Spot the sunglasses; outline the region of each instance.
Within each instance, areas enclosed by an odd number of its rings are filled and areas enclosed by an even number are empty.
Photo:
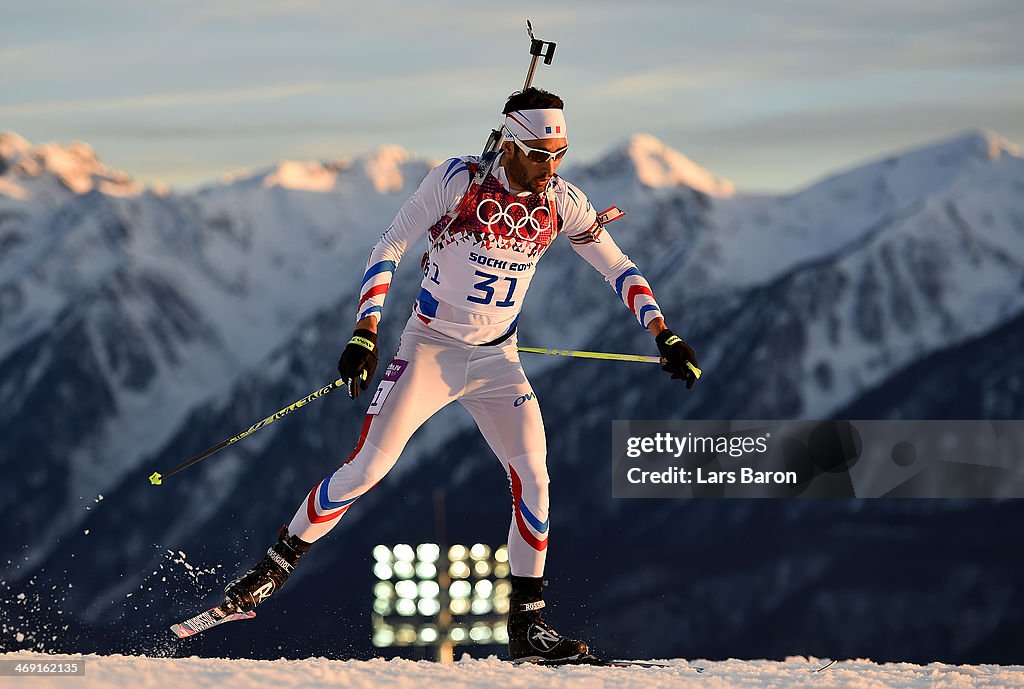
[[[524,153],[531,162],[538,163],[545,163],[551,160],[559,161],[565,155],[568,149],[568,145],[555,151],[549,151],[545,149],[535,148],[527,146],[513,134],[512,139],[515,143]]]

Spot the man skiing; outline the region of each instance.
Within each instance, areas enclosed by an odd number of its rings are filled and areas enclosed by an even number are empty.
[[[331,530],[352,504],[388,473],[417,427],[455,399],[468,410],[507,474],[513,498],[508,543],[512,590],[508,620],[509,652],[514,661],[571,661],[587,655],[587,643],[560,635],[543,617],[543,577],[549,531],[548,482],[545,433],[539,405],[518,358],[516,321],[536,265],[558,233],[567,235],[573,249],[604,276],[641,325],[654,336],[668,372],[691,388],[696,378],[686,363],[697,364],[693,350],[667,327],[647,281],[604,229],[586,195],[554,173],[569,148],[561,98],[533,87],[511,95],[504,108],[504,141],[498,153],[449,159],[428,173],[416,192],[408,199],[372,251],[362,280],[354,333],[343,352],[337,367],[353,399],[369,387],[378,363],[377,328],[392,275],[408,249],[426,235],[430,246],[423,258],[421,291],[400,340],[400,345],[369,405],[356,446],[346,462],[312,488],[263,560],[225,588],[226,608],[247,612],[278,590],[314,542]]]

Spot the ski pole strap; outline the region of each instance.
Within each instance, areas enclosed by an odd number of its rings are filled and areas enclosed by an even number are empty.
[[[366,338],[359,336],[354,336],[349,340],[349,344],[355,344],[363,347],[372,352],[376,346],[374,342]]]

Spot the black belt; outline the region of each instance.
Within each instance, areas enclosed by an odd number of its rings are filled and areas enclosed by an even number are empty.
[[[494,346],[502,343],[508,339],[516,332],[516,328],[514,328],[498,338],[488,342],[486,342],[475,346]]]

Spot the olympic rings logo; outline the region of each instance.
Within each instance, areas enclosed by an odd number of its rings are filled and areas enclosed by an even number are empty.
[[[513,202],[503,208],[497,200],[489,198],[485,198],[477,205],[476,214],[478,220],[493,232],[493,226],[501,222],[522,239],[531,241],[536,239],[545,226],[541,221],[546,219],[549,212],[547,207],[539,206],[530,211],[523,203]],[[481,217],[487,204],[493,204],[495,208],[488,217]],[[521,212],[521,217],[514,217],[512,213],[517,207]],[[540,219],[536,216],[540,212]]]

